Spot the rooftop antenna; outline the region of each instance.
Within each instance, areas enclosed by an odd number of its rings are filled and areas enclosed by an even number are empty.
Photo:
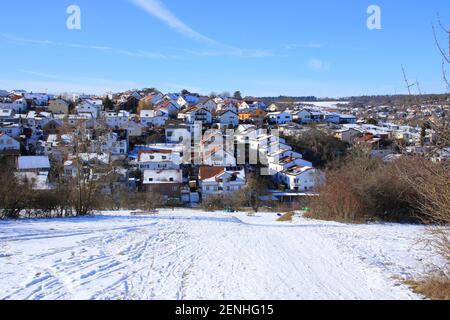
[[[402,64],[402,70],[404,78],[404,82],[405,81],[409,96],[410,94],[411,96],[411,87],[412,87],[416,84],[410,84],[407,78],[404,66]]]

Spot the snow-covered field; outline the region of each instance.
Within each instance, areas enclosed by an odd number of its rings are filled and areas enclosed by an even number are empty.
[[[277,217],[273,212],[248,218],[245,214],[207,213],[191,210],[174,211],[166,210],[155,216],[137,216],[124,212],[105,212],[95,217],[45,220],[0,221],[0,299],[422,299],[402,283],[401,279],[418,276],[434,258],[430,250],[417,240],[425,233],[424,227],[395,225],[369,225],[355,226],[296,218],[293,223],[275,221]]]

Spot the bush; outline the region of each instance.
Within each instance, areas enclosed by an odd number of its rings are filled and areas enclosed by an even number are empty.
[[[330,220],[334,220],[346,222],[364,222],[370,220],[377,220],[395,222],[420,222],[423,215],[415,204],[421,198],[417,191],[408,182],[401,178],[397,163],[385,163],[378,159],[374,159],[361,151],[352,155],[328,171],[324,184],[318,188],[319,196],[310,200],[311,212],[307,214],[309,217]],[[413,175],[413,172],[408,172],[407,175]],[[411,159],[402,161],[414,161]]]
[[[289,212],[285,214],[281,217],[277,219],[277,221],[282,222],[292,222],[293,218],[295,213],[293,212]]]
[[[415,293],[421,294],[432,300],[450,300],[450,279],[446,276],[442,275],[442,276],[436,275],[438,276],[431,276],[426,279],[418,281],[407,281],[406,284],[410,286]]]
[[[293,147],[295,151],[301,152],[305,160],[312,162],[316,166],[322,168],[336,160],[346,156],[349,145],[348,144],[337,139],[317,129],[311,129],[306,132],[290,137],[284,137],[287,139],[287,143]]]
[[[218,195],[212,195],[207,197],[203,199],[200,207],[206,211],[233,210],[238,211],[246,206],[246,198],[243,192],[237,192],[232,194]]]

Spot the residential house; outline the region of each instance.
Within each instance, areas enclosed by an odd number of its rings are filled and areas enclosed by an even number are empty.
[[[183,183],[183,179],[182,170],[145,170],[143,176],[142,185],[143,191],[153,193],[160,194],[164,197],[166,201],[170,199],[181,201],[181,192]]]
[[[164,126],[169,119],[169,115],[161,110],[142,110],[140,114],[140,120],[142,125],[147,127],[150,126]]]
[[[190,105],[188,106],[193,106],[199,103],[199,97],[192,95],[185,95],[184,97],[183,95],[183,99]]]
[[[180,95],[176,100],[177,104],[181,106],[183,108],[185,108],[189,106],[188,102],[183,98],[184,97]]]
[[[201,141],[201,155],[203,160],[202,164],[209,166],[220,166],[229,167],[236,166],[236,159],[234,154],[234,150],[229,150],[225,145],[224,140],[224,136],[220,130],[210,130],[206,132]]]
[[[66,101],[62,99],[55,99],[49,101],[48,111],[49,111],[55,114],[69,114],[69,103]]]
[[[215,101],[214,99],[208,99],[207,101],[201,104],[201,108],[202,107],[208,110],[209,112],[214,113],[217,109],[218,105]]]
[[[6,151],[12,151],[10,150],[20,151],[20,143],[12,137],[7,135],[7,134],[0,132],[0,150],[1,152]]]
[[[68,116],[67,121],[68,125],[71,127],[75,127],[81,124],[82,123],[86,123],[90,121],[94,121],[93,115],[90,113],[79,113],[81,114],[72,115],[72,114]]]
[[[281,172],[295,166],[299,165],[307,167],[312,167],[312,163],[307,161],[303,159],[303,155],[297,152],[283,148],[270,153],[266,156],[269,164],[269,169],[274,173]]]
[[[142,136],[145,126],[139,123],[130,120],[124,123],[122,123],[120,128],[127,131],[130,138],[134,137],[138,137]]]
[[[219,123],[224,126],[230,126],[235,127],[239,125],[239,118],[238,114],[232,111],[228,110],[223,110],[225,111],[221,111],[216,114],[216,117]]]
[[[360,135],[361,135],[361,132],[360,131],[353,128],[343,128],[336,131],[335,132],[335,138],[336,138],[344,142],[346,142],[351,143],[354,139]]]
[[[356,142],[361,146],[367,148],[370,152],[373,157],[384,158],[389,155],[394,153],[393,147],[392,143],[388,139],[388,134],[376,134],[368,132],[364,132],[362,136],[355,139]]]
[[[18,159],[17,167],[18,171],[23,172],[46,172],[50,171],[51,166],[50,163],[48,156],[20,156]]]
[[[102,106],[101,106],[98,104],[93,103],[93,101],[87,100],[84,101],[76,107],[76,110],[78,114],[84,114],[88,113],[91,114],[94,119],[97,119],[99,117]]]
[[[324,122],[326,116],[322,113],[317,111],[313,111],[305,109],[304,109],[294,113],[293,118],[293,120],[297,121],[304,124],[313,123],[319,123]]]
[[[292,122],[292,116],[290,113],[286,112],[271,112],[267,114],[267,118],[271,124],[285,124],[291,122]]]
[[[0,109],[9,109],[14,110],[15,113],[24,113],[28,110],[28,106],[27,101],[23,98],[19,98],[14,101],[2,103],[0,103]]]
[[[163,100],[154,105],[154,106],[156,110],[160,110],[171,117],[176,118],[181,109],[181,106],[176,103],[176,102],[172,100],[168,100],[168,101]]]
[[[251,108],[249,104],[245,101],[241,101],[239,102],[238,103],[238,108],[239,112],[245,112],[250,110]]]
[[[178,117],[180,118],[178,119],[184,119],[186,123],[190,124],[194,124],[196,122],[201,122],[204,124],[211,124],[212,122],[212,116],[211,112],[206,109],[193,106],[195,107],[190,107],[179,113]]]
[[[115,130],[107,134],[103,134],[93,137],[92,142],[92,152],[111,154],[114,158],[121,157],[126,157],[128,153],[129,145],[129,138],[127,134],[126,130]]]
[[[138,158],[138,167],[140,171],[151,170],[179,170],[181,162],[180,153],[169,150],[143,150],[139,151]]]
[[[26,116],[26,122],[28,126],[34,129],[38,128],[36,127],[42,128],[49,122],[54,119],[53,118],[53,114],[49,112],[45,112],[29,111]]]
[[[316,185],[316,180],[318,179],[316,170],[311,167],[299,165],[296,165],[285,170],[278,175],[278,183],[285,186],[287,190],[291,191],[300,192],[307,192],[313,191]]]
[[[0,133],[2,133],[6,134],[11,137],[17,137],[21,135],[22,131],[22,127],[21,125],[17,123],[7,122],[0,122]]]
[[[0,109],[0,121],[3,122],[15,122],[16,118],[15,115],[16,115],[15,111],[12,109]]]
[[[236,113],[238,113],[238,109],[234,101],[228,100],[226,100],[221,103],[218,103],[217,107],[217,111],[232,111]]]
[[[29,103],[38,106],[47,106],[50,98],[50,96],[46,94],[42,93],[25,93],[24,95],[24,99]]]
[[[246,185],[246,177],[244,169],[228,169],[224,167],[218,167],[202,166],[199,170],[199,184],[201,191],[203,199],[205,199],[213,195],[220,195],[231,194],[238,191],[243,189]]]
[[[63,122],[59,120],[54,119],[50,119],[50,120],[45,122],[45,123],[42,127],[43,132],[44,136],[46,136],[54,134],[60,134],[63,126]]]
[[[93,152],[95,153],[81,153],[76,155],[72,154],[68,156],[67,160],[64,163],[64,176],[69,177],[75,178],[78,174],[78,168],[83,166],[83,168],[89,164],[95,164],[100,168],[109,164],[111,159],[109,154],[103,153],[99,153]]]
[[[123,125],[128,122],[130,117],[130,113],[128,111],[122,110],[117,113],[115,112],[110,112],[106,113],[106,117],[105,115],[107,126],[111,128],[119,129],[123,128]]]
[[[339,124],[355,124],[357,123],[357,119],[355,116],[351,115],[338,114],[336,113],[333,113],[326,115],[326,121],[330,123]]]
[[[267,113],[261,109],[257,108],[253,109],[249,109],[248,111],[240,112],[239,115],[239,120],[243,122],[251,122],[256,124],[260,124],[263,122],[267,115]]]

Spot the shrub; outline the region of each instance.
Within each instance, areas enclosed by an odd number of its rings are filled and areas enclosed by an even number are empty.
[[[380,160],[371,158],[367,154],[359,153],[353,154],[344,161],[338,164],[328,171],[325,181],[318,189],[319,196],[310,200],[311,211],[306,216],[320,219],[359,223],[371,220],[378,220],[396,222],[420,222],[422,214],[415,204],[421,198],[420,194],[406,181],[400,175],[397,163],[385,163]],[[403,161],[413,161],[411,158]],[[414,174],[408,171],[408,175]]]
[[[436,275],[438,276],[431,276],[426,279],[418,281],[406,281],[406,284],[410,286],[415,293],[421,294],[425,296],[430,299],[437,300],[450,300],[450,279],[446,276],[442,275],[442,276]]]
[[[292,222],[292,220],[294,216],[295,213],[293,212],[288,212],[278,219],[277,220],[277,221],[282,222]]]

